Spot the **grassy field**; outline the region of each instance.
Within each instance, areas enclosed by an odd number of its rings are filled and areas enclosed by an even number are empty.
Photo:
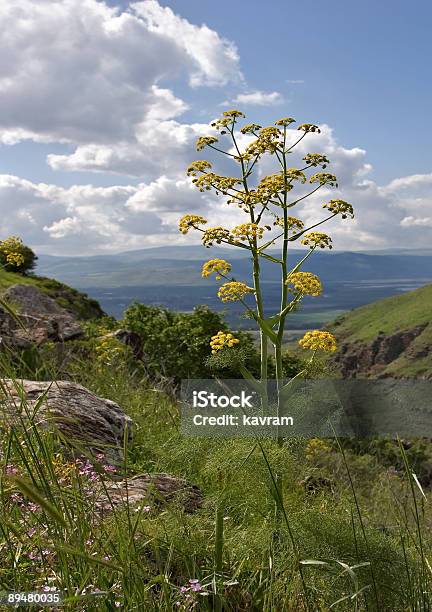
[[[187,515],[179,502],[160,507],[150,498],[142,509],[117,509],[101,521],[88,472],[84,474],[57,446],[51,435],[27,428],[5,432],[1,439],[0,526],[0,591],[34,591],[49,586],[66,597],[66,610],[240,610],[381,611],[429,610],[432,604],[430,560],[432,515],[428,501],[406,467],[404,451],[391,446],[402,467],[400,473],[383,465],[373,454],[358,454],[325,440],[287,439],[281,448],[270,440],[260,445],[250,440],[214,440],[182,437],[179,433],[179,408],[175,401],[120,364],[116,368],[77,358],[68,363],[69,377],[101,395],[119,403],[136,422],[134,444],[126,450],[127,461],[118,469],[130,473],[167,472],[200,486],[205,497],[202,509]],[[54,364],[49,372],[45,361],[44,371],[32,375],[42,378],[58,376]],[[274,478],[283,481],[283,503],[275,495]],[[306,483],[316,477],[326,484],[309,491]],[[12,371],[4,363],[3,372],[16,377],[23,365]],[[18,474],[28,484],[26,488],[12,478]],[[99,472],[92,471],[93,480],[103,479]]]
[[[38,354],[0,354],[1,378],[44,380],[67,379],[81,384],[100,396],[116,401],[135,421],[133,444],[124,447],[125,462],[106,470],[98,464],[74,458],[52,433],[30,426],[26,419],[12,425],[0,422],[0,591],[44,591],[64,596],[63,609],[77,611],[148,610],[292,612],[351,612],[426,612],[432,608],[432,550],[430,493],[419,484],[429,477],[432,463],[430,443],[383,440],[367,441],[287,438],[281,446],[272,440],[199,438],[180,435],[180,408],[172,389],[150,382],[141,366],[123,352],[98,353],[97,346],[106,322],[86,324],[87,337],[61,350],[49,343],[38,349]],[[101,516],[98,494],[108,479],[146,473],[169,473],[201,488],[204,505],[192,513],[185,512],[181,498],[166,504],[152,494],[137,506],[114,507]],[[382,329],[389,331],[402,320],[411,326],[425,321],[432,287],[425,287],[415,295],[409,294],[356,311],[338,321],[338,332],[365,341]],[[34,283],[57,299],[66,295],[78,313],[90,313],[85,296],[45,279],[19,277],[19,282]],[[18,281],[17,276],[0,273],[2,289]],[[27,409],[24,401],[20,407],[24,415]]]
[[[359,342],[370,342],[381,332],[388,335],[420,326],[425,326],[424,331],[413,340],[410,346],[410,355],[415,355],[415,359],[410,358],[405,351],[385,369],[385,373],[391,376],[412,376],[430,374],[432,370],[432,358],[428,347],[432,346],[431,306],[432,302],[432,285],[427,285],[418,289],[403,294],[378,301],[356,309],[339,317],[329,328],[337,337],[341,341],[352,343]]]

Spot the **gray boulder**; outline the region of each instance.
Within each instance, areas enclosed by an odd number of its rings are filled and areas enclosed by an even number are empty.
[[[108,462],[118,464],[122,461],[125,431],[127,427],[128,444],[132,441],[132,432],[133,422],[115,402],[101,398],[79,384],[64,381],[40,382],[26,380],[16,381],[4,378],[0,383],[0,423],[3,427],[20,421],[19,415],[24,416],[24,423],[30,422],[38,427],[56,429],[60,431],[64,440],[77,448],[78,452],[81,448],[93,454],[102,453]]]
[[[4,313],[0,318],[0,328],[4,335],[32,341],[40,344],[46,341],[62,342],[76,338],[83,334],[83,330],[77,319],[72,313],[58,305],[54,299],[42,292],[36,286],[16,284],[10,287],[3,295],[3,299],[15,309],[19,322],[8,313]]]

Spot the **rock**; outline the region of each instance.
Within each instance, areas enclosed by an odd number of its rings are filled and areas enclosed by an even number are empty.
[[[119,329],[106,335],[105,337],[111,337],[116,339],[127,346],[131,348],[133,355],[136,359],[141,360],[143,356],[143,343],[140,335],[135,332],[125,329]]]
[[[77,338],[83,334],[82,328],[76,317],[72,313],[58,305],[55,300],[32,285],[17,285],[12,286],[4,293],[3,298],[12,305],[16,307],[17,315],[22,325],[8,314],[4,318],[3,327],[7,327],[14,337],[23,338],[40,344],[47,341],[61,342]]]
[[[386,366],[396,360],[402,353],[406,352],[407,356],[417,357],[410,349],[411,342],[423,332],[427,324],[423,324],[408,330],[404,330],[391,335],[387,336],[382,332],[370,343],[355,342],[342,344],[341,348],[335,356],[335,361],[339,366],[343,378],[353,378],[365,376],[372,376],[379,377]]]
[[[103,490],[97,503],[100,511],[107,511],[127,503],[131,506],[142,505],[148,505],[152,508],[162,508],[167,502],[177,501],[182,504],[186,512],[194,512],[202,506],[203,497],[201,491],[197,486],[189,484],[186,480],[162,473],[157,474],[142,474],[134,476],[125,481],[105,481]]]
[[[1,380],[0,408],[0,418],[9,418],[16,423],[18,412],[24,408],[32,422],[46,429],[55,425],[67,441],[73,446],[84,448],[87,452],[104,454],[108,462],[118,464],[122,461],[125,430],[127,426],[128,444],[132,439],[132,429],[133,423],[130,417],[126,415],[120,406],[112,401],[101,398],[79,384],[64,381],[44,382],[36,382],[27,380],[15,381],[5,379]]]

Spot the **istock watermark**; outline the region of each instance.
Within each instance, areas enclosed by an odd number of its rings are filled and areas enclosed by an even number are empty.
[[[189,436],[216,437],[355,437],[432,437],[432,381],[386,379],[382,380],[292,380],[282,398],[277,388],[278,381],[269,380],[264,388],[243,379],[182,380],[181,394],[182,434]]]

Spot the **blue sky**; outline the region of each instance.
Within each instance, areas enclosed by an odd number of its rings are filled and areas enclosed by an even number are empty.
[[[8,32],[0,44],[0,87],[6,94],[0,102],[0,178],[0,209],[10,211],[2,223],[1,233],[19,233],[39,251],[57,253],[96,252],[144,247],[179,239],[175,233],[175,219],[192,197],[183,170],[193,156],[193,141],[209,121],[230,105],[243,109],[250,119],[264,124],[286,115],[328,126],[319,145],[327,152],[331,151],[342,174],[341,188],[359,207],[358,219],[350,230],[337,230],[340,248],[380,248],[429,244],[432,236],[432,158],[428,150],[432,134],[429,110],[432,104],[432,87],[430,75],[432,5],[427,1],[343,2],[249,2],[147,1],[136,3],[69,0],[4,0],[0,8],[0,28],[5,23]],[[215,201],[191,200],[194,210],[216,207]],[[236,96],[245,96],[246,104],[235,103]],[[176,145],[165,150],[172,134]]]

